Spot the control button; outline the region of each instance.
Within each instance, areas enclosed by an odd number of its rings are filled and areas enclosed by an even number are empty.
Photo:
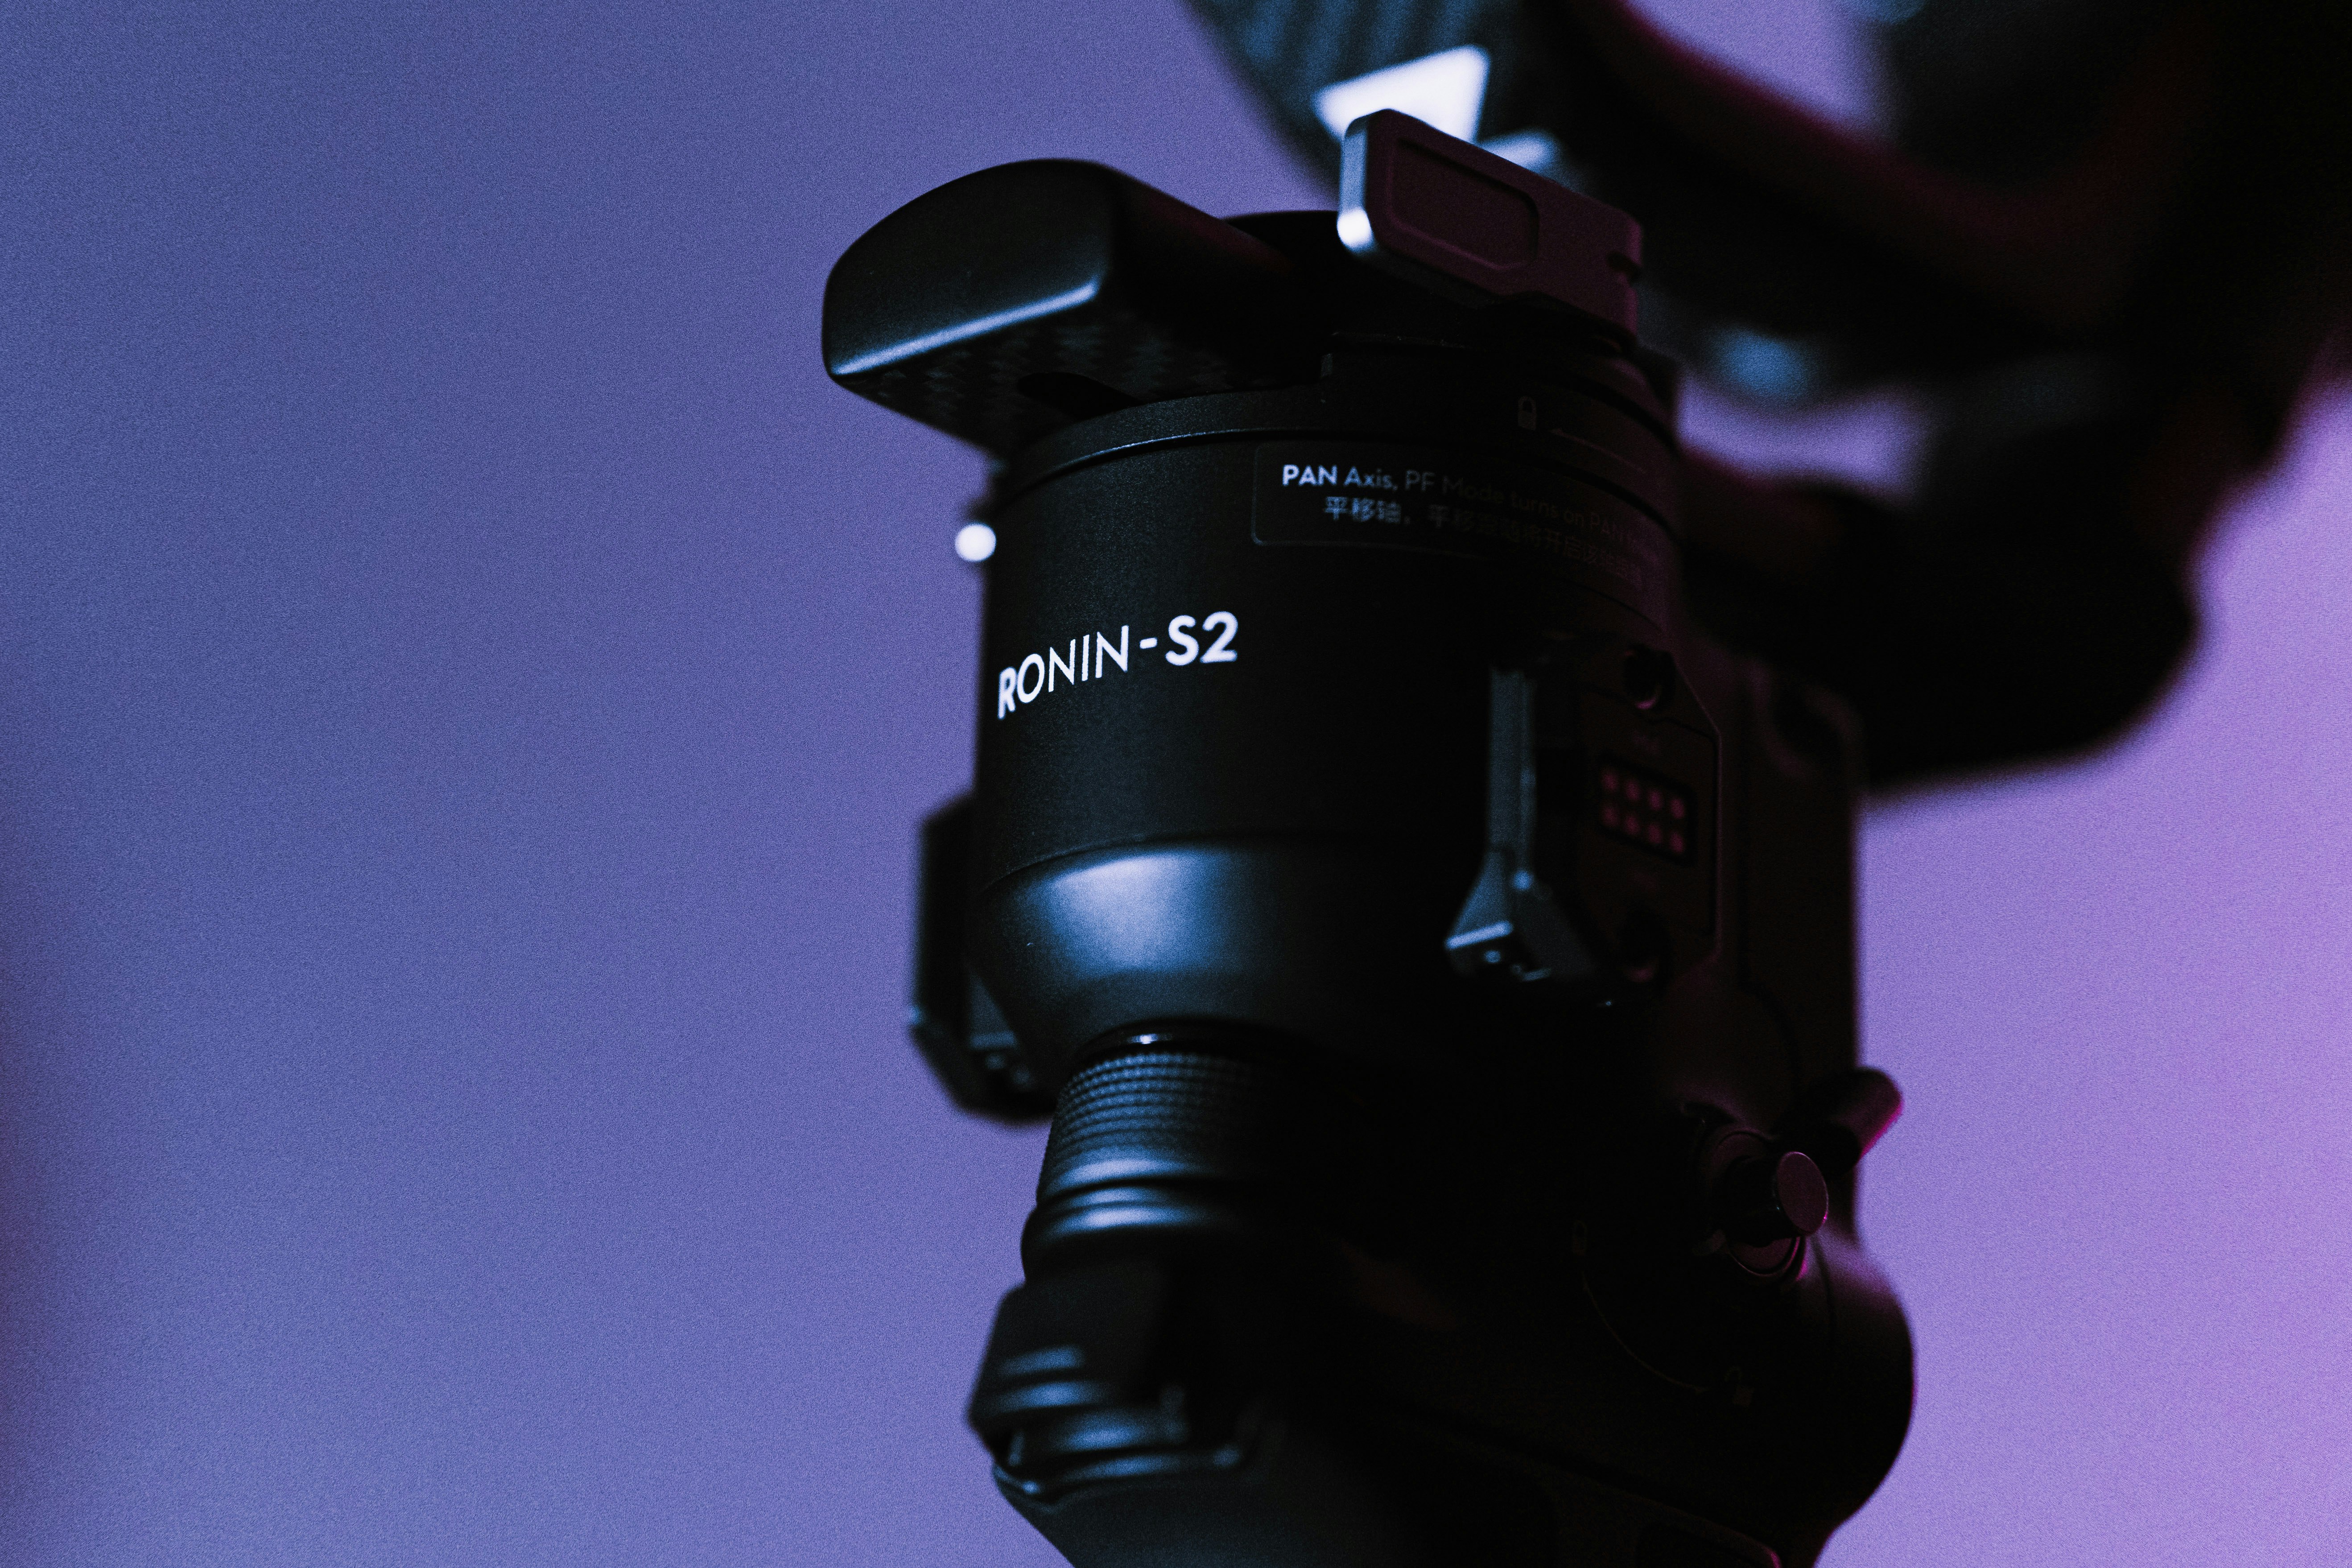
[[[1723,1228],[1733,1240],[1759,1247],[1776,1241],[1808,1237],[1819,1230],[1828,1215],[1828,1184],[1817,1164],[1801,1151],[1790,1150],[1777,1155],[1745,1161],[1727,1173],[1720,1192]]]

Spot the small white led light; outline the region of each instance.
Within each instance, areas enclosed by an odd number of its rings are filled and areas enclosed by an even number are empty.
[[[954,536],[954,549],[957,555],[967,563],[978,563],[991,558],[996,547],[996,535],[992,527],[984,522],[973,521],[962,526]]]

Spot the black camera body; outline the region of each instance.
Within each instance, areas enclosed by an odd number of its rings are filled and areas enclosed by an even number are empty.
[[[1622,215],[1391,112],[1350,131],[1341,211],[1217,221],[1091,164],[1020,163],[967,177],[900,209],[845,255],[826,292],[827,367],[847,387],[994,454],[974,790],[927,826],[916,1034],[960,1103],[997,1116],[1055,1116],[1020,1287],[1004,1300],[970,1411],[1007,1498],[1076,1564],[1758,1564],[1809,1562],[1892,1465],[1910,1413],[1910,1348],[1900,1309],[1853,1237],[1853,1168],[1900,1107],[1890,1082],[1856,1064],[1851,847],[1857,744],[1836,700],[1713,642],[1689,620],[1679,583],[1673,370],[1633,339],[1639,233]]]

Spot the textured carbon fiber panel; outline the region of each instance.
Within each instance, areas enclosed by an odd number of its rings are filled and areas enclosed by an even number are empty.
[[[1138,404],[1236,389],[1253,384],[1254,368],[1221,346],[1186,342],[1169,328],[1126,306],[1094,299],[1053,314],[975,335],[871,372],[840,378],[847,390],[1003,457],[1074,421],[1072,413],[1020,390],[1022,383],[1041,375],[1080,376]]]

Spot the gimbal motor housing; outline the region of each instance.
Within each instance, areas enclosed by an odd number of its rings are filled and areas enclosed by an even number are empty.
[[[1626,216],[1391,111],[1349,131],[1340,211],[1217,220],[1097,165],[1019,163],[960,179],[893,213],[843,256],[825,293],[827,369],[847,389],[984,448],[993,458],[974,789],[927,826],[916,1034],[959,1103],[991,1115],[1054,1118],[1020,1286],[1002,1307],[970,1410],[1006,1497],[1080,1568],[1188,1563],[1664,1565],[1808,1563],[1891,1466],[1910,1413],[1910,1346],[1901,1310],[1853,1235],[1854,1166],[1900,1107],[1891,1082],[1856,1064],[1852,885],[1853,726],[1835,699],[1714,642],[1688,616],[1680,586],[1674,368],[1635,341],[1639,231]]]

